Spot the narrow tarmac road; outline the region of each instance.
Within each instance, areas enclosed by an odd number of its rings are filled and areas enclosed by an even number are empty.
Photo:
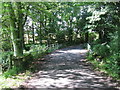
[[[85,90],[117,90],[116,87],[117,83],[113,82],[112,79],[102,76],[101,74],[94,71],[91,67],[86,61],[86,56],[87,50],[83,49],[80,45],[78,46],[73,46],[66,48],[58,50],[50,54],[45,56],[43,61],[40,61],[45,64],[41,64],[43,65],[39,64],[37,66],[37,70],[39,70],[37,73],[33,74],[32,78],[31,78],[27,80],[23,83],[23,86],[27,88],[33,88],[37,90],[41,89],[43,88],[47,90],[47,89],[51,89],[51,90],[63,88],[66,90],[66,89],[71,90],[71,89],[74,90],[78,89]]]

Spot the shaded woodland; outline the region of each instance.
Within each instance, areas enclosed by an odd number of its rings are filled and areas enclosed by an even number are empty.
[[[0,68],[3,74],[7,77],[14,74],[24,70],[30,69],[31,63],[32,62],[36,59],[59,48],[66,47],[66,46],[84,44],[84,45],[89,51],[87,59],[94,64],[96,68],[98,68],[109,75],[117,79],[120,78],[120,3],[118,2],[109,2],[111,3],[105,2],[75,2],[66,2],[62,3],[58,2],[59,3],[50,2],[52,3],[46,2],[5,2],[3,3],[2,4],[2,15],[1,17],[2,27],[0,30]]]

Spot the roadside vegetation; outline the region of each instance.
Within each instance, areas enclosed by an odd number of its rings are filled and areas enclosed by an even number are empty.
[[[118,2],[75,2],[66,2],[62,3],[58,2],[59,3],[50,2],[52,3],[46,2],[3,2],[2,5],[2,17],[1,15],[2,28],[0,28],[0,71],[1,75],[0,78],[2,81],[2,87],[6,87],[7,84],[5,84],[10,77],[12,81],[12,76],[18,75],[24,73],[28,70],[29,72],[33,72],[34,70],[34,66],[33,62],[34,62],[45,55],[51,53],[51,52],[60,48],[65,47],[72,45],[82,44],[86,45],[86,46],[89,51],[87,59],[94,65],[96,69],[101,71],[105,73],[109,76],[113,77],[116,79],[120,79],[120,3]],[[14,82],[20,81],[17,79],[9,86],[13,86]]]

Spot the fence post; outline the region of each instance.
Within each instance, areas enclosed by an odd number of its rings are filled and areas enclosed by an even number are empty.
[[[91,53],[92,53],[91,46],[88,42],[87,44],[87,50]]]
[[[89,43],[87,43],[87,50],[90,50],[91,47]]]

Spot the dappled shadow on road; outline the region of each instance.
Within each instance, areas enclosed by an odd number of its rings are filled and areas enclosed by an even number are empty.
[[[75,46],[73,47],[66,48],[64,49],[58,50],[46,56],[45,56],[43,61],[39,60],[38,61],[37,66],[36,68],[37,72],[33,74],[31,78],[25,81],[23,84],[24,87],[33,88],[68,88],[97,88],[99,89],[104,88],[108,88],[115,87],[117,83],[115,83],[111,82],[111,79],[107,78],[95,73],[92,69],[90,65],[86,62],[86,56],[87,50],[83,49],[79,46]],[[113,90],[116,88],[112,89]]]
[[[60,70],[54,71],[56,70],[52,70],[48,71],[41,71],[34,75],[35,76],[31,79],[33,80],[28,81],[27,83],[35,87],[42,88],[54,88],[52,87],[61,88],[75,88],[82,87],[86,88],[84,87],[90,87],[88,88],[93,87],[91,88],[96,87],[108,87],[107,84],[108,83],[104,83],[102,82],[107,82],[107,80],[104,80],[105,78],[97,76],[93,73],[90,74],[83,70],[84,71],[78,70]]]

